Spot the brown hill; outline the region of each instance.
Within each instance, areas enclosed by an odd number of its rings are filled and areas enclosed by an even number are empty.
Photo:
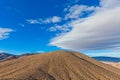
[[[15,59],[2,62],[0,62],[0,80],[120,80],[120,70],[111,66],[108,65],[95,60],[82,54],[76,52],[62,51],[55,51],[57,52],[52,52],[44,54],[39,54],[27,56],[25,56]]]

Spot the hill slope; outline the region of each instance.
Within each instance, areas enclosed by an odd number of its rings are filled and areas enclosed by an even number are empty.
[[[0,80],[119,80],[120,78],[120,70],[111,66],[104,64],[86,56],[82,54],[76,52],[60,51],[55,51],[57,52],[52,52],[44,54],[38,54],[29,56],[25,56],[12,60],[1,62],[0,63]]]

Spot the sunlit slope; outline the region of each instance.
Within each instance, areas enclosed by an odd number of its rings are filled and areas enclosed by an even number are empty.
[[[17,59],[0,62],[0,80],[120,80],[120,70],[111,66],[108,65],[95,60],[82,54],[76,52],[64,51],[54,51],[56,52],[52,52],[43,54],[29,55],[31,56],[24,56]]]

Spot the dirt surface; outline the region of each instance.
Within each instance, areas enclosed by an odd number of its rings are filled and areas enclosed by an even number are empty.
[[[76,52],[64,51],[57,51],[48,53],[41,54],[37,54],[28,56],[24,56],[16,59],[0,62],[0,80],[120,80],[120,70],[118,69],[103,63],[95,60],[89,57],[82,54]]]
[[[115,67],[120,69],[120,62],[102,62],[108,64]]]

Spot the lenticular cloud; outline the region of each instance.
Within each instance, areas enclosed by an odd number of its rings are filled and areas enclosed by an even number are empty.
[[[120,48],[120,4],[119,6],[120,2],[119,0],[101,0],[101,7],[97,7],[97,8],[92,15],[86,18],[81,21],[81,19],[77,19],[77,20],[70,22],[75,24],[72,24],[73,28],[71,31],[61,36],[56,36],[58,37],[53,38],[49,44],[53,46],[55,46],[66,49],[81,50],[93,50],[110,49],[116,49]],[[78,23],[75,23],[76,22]]]

